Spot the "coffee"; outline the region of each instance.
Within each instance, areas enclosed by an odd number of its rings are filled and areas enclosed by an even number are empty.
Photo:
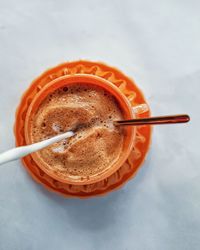
[[[96,175],[104,171],[114,164],[119,158],[122,152],[124,137],[124,129],[113,126],[113,121],[123,119],[123,113],[115,97],[102,88],[85,83],[77,84],[65,87],[56,90],[48,95],[42,102],[37,111],[32,118],[31,123],[31,142],[37,142],[43,140],[64,132],[71,130],[76,132],[73,137],[50,146],[38,152],[40,160],[49,171],[61,177],[70,176],[78,176],[87,177],[91,175]]]

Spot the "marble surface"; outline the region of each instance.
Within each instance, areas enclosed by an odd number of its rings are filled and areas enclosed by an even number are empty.
[[[104,61],[111,65],[118,67],[135,80],[144,92],[154,115],[181,113],[189,113],[191,117],[191,124],[155,127],[152,146],[145,163],[136,177],[120,190],[102,198],[83,200],[65,199],[47,191],[32,180],[18,160],[0,167],[0,250],[36,250],[40,249],[101,250],[113,249],[118,250],[178,250],[200,250],[200,172],[199,133],[198,128],[200,121],[199,113],[200,73],[200,1],[174,0],[155,1],[135,0],[113,1],[93,0],[75,1],[55,0],[43,1],[39,0],[29,1],[0,0],[0,151],[5,150],[14,146],[13,126],[15,109],[23,92],[34,78],[47,68],[67,60],[86,59]]]

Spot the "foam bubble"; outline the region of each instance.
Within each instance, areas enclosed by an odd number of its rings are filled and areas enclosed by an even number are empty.
[[[52,130],[58,133],[61,131],[61,128],[59,124],[53,123],[52,126]]]
[[[52,149],[53,152],[56,153],[63,153],[65,149],[63,145],[60,145],[60,146],[53,148]]]

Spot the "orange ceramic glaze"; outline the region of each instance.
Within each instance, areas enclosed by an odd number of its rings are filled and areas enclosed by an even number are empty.
[[[23,95],[19,106],[16,113],[16,120],[14,129],[16,140],[16,145],[19,146],[25,145],[30,142],[28,134],[29,124],[29,118],[37,107],[37,106],[50,91],[65,82],[80,81],[83,79],[97,85],[102,86],[112,93],[118,100],[123,108],[126,112],[126,117],[130,118],[135,116],[131,111],[131,106],[136,106],[140,104],[146,103],[142,93],[131,79],[118,70],[101,63],[85,61],[77,61],[75,62],[67,62],[48,70],[35,80]],[[64,181],[46,171],[39,163],[35,154],[30,155],[23,158],[22,161],[24,165],[33,178],[49,190],[54,191],[64,196],[77,197],[84,198],[101,195],[109,192],[118,188],[133,176],[141,165],[144,160],[150,144],[151,136],[151,126],[143,126],[139,127],[128,127],[129,140],[126,140],[126,145],[123,156],[110,171],[90,181],[83,180],[76,183],[70,180]],[[137,117],[147,117],[151,114],[148,109],[145,113],[139,114],[138,112]]]

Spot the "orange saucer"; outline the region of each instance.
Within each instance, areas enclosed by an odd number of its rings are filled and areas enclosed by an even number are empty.
[[[143,162],[148,151],[151,139],[151,126],[141,126],[136,128],[136,139],[134,147],[125,163],[114,173],[106,179],[92,184],[82,185],[75,185],[59,182],[48,175],[37,166],[31,155],[27,156],[22,159],[22,163],[34,179],[50,191],[53,191],[66,197],[75,197],[84,198],[102,195],[114,190],[120,187],[132,177],[133,177]],[[142,93],[131,79],[124,75],[123,73],[116,69],[108,66],[102,63],[86,61],[77,61],[73,62],[67,62],[48,70],[35,80],[32,83],[23,96],[16,112],[16,117],[14,129],[16,140],[16,145],[19,146],[26,145],[25,138],[25,132],[24,128],[25,120],[28,108],[34,97],[46,84],[59,77],[66,75],[87,74],[95,75],[105,79],[117,86],[122,93],[128,98],[132,106],[135,106],[146,103],[145,99]],[[138,109],[137,117],[146,117],[150,116],[150,111],[146,110],[144,113]]]

